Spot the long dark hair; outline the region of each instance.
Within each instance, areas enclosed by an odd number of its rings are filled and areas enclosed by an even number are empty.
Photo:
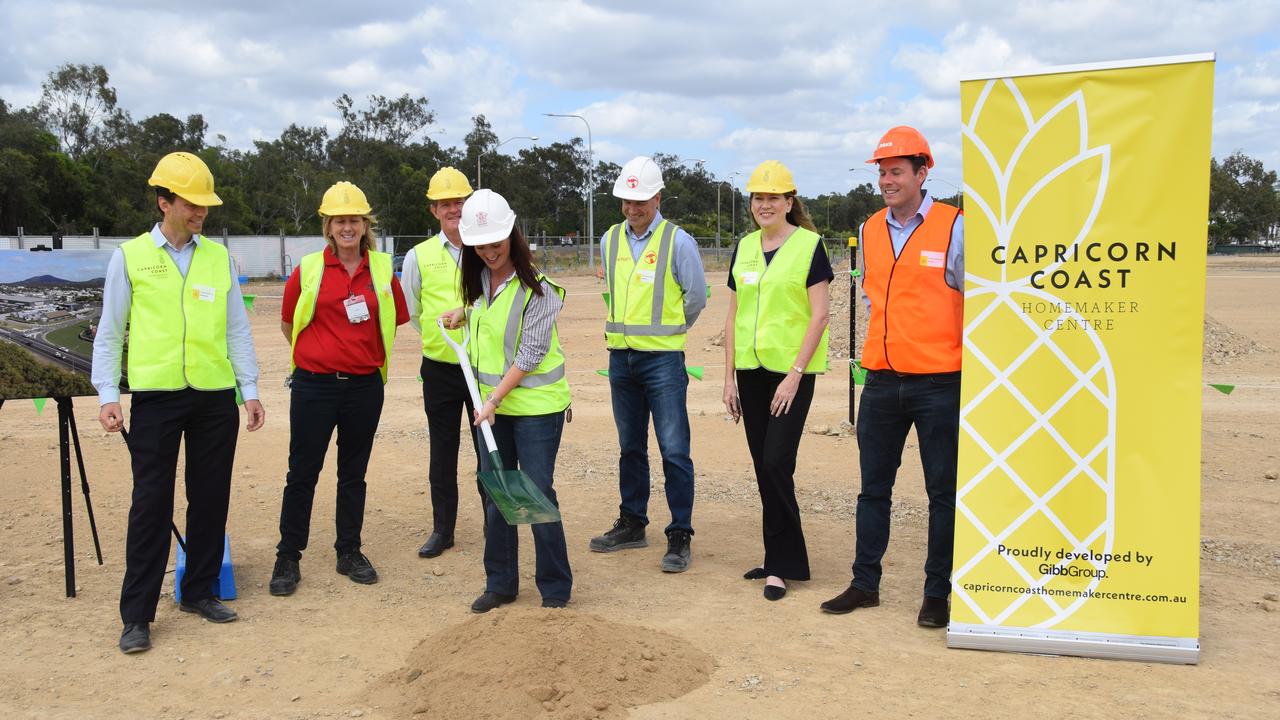
[[[517,224],[512,229],[509,239],[509,253],[519,281],[537,295],[542,296],[541,284],[537,279],[538,272],[533,263],[532,255],[527,241]],[[462,292],[465,305],[469,306],[484,294],[481,278],[482,271],[486,266],[473,246],[464,245],[461,254],[461,274]],[[502,279],[491,278],[491,282],[496,283]]]

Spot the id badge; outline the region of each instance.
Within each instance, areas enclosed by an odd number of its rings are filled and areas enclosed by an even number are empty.
[[[202,285],[192,285],[192,298],[205,302],[214,302],[216,298],[216,291],[213,287]]]
[[[364,322],[370,319],[369,311],[364,296],[352,296],[343,301],[349,322],[353,324]]]
[[[758,284],[759,276],[759,272],[755,271],[741,273],[741,280],[744,285],[754,285]]]
[[[655,281],[655,270],[638,270],[640,281],[645,284],[653,284]]]

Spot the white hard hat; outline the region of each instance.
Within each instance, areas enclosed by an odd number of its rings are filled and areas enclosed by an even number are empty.
[[[652,158],[645,156],[637,156],[623,166],[621,172],[614,185],[613,195],[624,200],[645,201],[654,197],[664,186],[661,171]]]
[[[463,244],[470,246],[480,246],[499,242],[506,239],[510,236],[516,217],[505,198],[489,189],[482,189],[475,192],[465,201],[459,223],[459,230]]]

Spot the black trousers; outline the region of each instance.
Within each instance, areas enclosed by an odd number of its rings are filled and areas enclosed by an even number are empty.
[[[745,433],[754,465],[763,512],[764,569],[768,574],[791,580],[808,580],[810,576],[808,557],[795,490],[794,475],[799,445],[813,396],[815,375],[803,375],[789,412],[780,416],[771,416],[769,408],[775,391],[786,375],[760,369],[735,371]]]
[[[210,597],[220,571],[239,418],[234,390],[202,391],[187,389],[176,391],[139,391],[132,394],[129,446],[134,481],[126,541],[126,566],[120,598],[120,612],[123,623],[153,622],[169,556],[179,444],[185,441],[186,540],[187,562],[182,588],[183,600],[194,601]]]
[[[280,522],[281,539],[277,547],[277,556],[299,559],[308,542],[314,493],[333,433],[337,430],[337,486],[335,520],[336,528],[335,549],[339,555],[360,549],[366,490],[365,475],[384,400],[384,387],[379,373],[342,379],[309,376],[296,371],[291,384],[289,469],[283,494]]]
[[[462,422],[471,427],[474,408],[460,365],[440,362],[424,357],[421,365],[420,374],[423,380],[423,400],[430,438],[429,480],[434,532],[451,537],[455,531],[459,500],[458,461]],[[479,451],[476,445],[475,432],[470,432],[472,445],[476,452],[476,472],[479,473]],[[485,495],[476,476],[476,486],[482,508]]]

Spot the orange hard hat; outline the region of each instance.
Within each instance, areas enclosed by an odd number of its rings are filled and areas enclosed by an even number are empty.
[[[925,157],[927,168],[933,168],[934,162],[928,143],[922,134],[914,128],[907,126],[898,126],[889,130],[880,140],[871,158],[865,162],[870,163],[876,163],[884,159],[896,157],[907,157],[921,155]]]

